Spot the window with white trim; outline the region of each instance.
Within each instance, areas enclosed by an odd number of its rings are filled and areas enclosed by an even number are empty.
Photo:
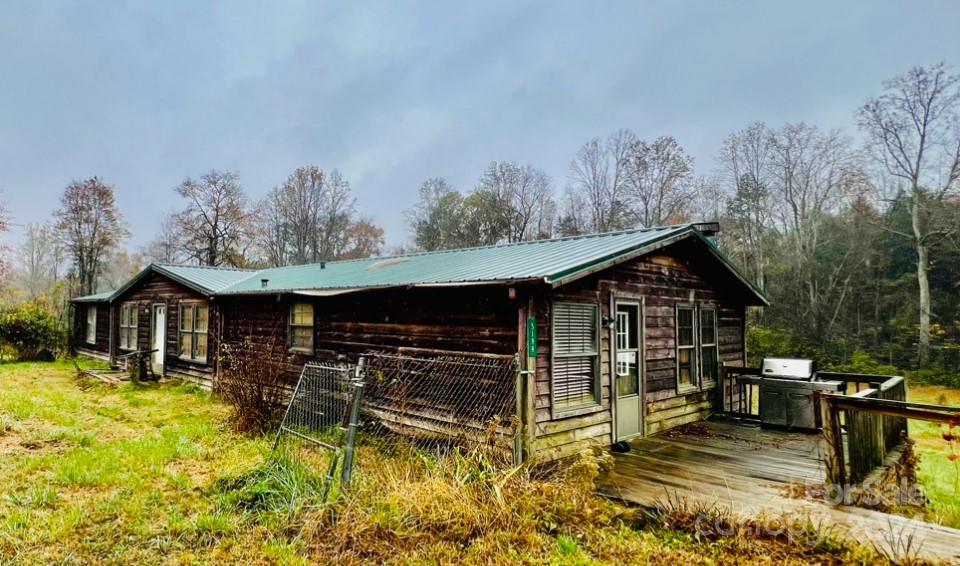
[[[717,340],[717,327],[716,310],[711,307],[700,307],[700,331],[699,336],[700,342],[699,346],[701,370],[701,383],[705,385],[715,383],[718,378],[718,370],[719,366]]]
[[[201,362],[207,362],[208,306],[200,303],[181,303],[179,307],[179,357],[185,359]]]
[[[97,305],[91,305],[86,308],[86,316],[85,339],[86,343],[91,344],[96,344]]]
[[[123,303],[120,308],[120,348],[127,350],[135,350],[137,347],[138,306],[136,303]]]
[[[555,303],[553,307],[552,328],[552,397],[554,410],[559,412],[599,404],[600,399],[599,380],[599,352],[598,309],[596,305],[585,303]]]
[[[691,305],[678,305],[676,309],[676,328],[677,384],[678,390],[697,388],[696,370],[695,317],[695,308]]]
[[[314,332],[314,312],[312,303],[295,303],[290,307],[288,338],[290,348],[294,350],[312,353],[314,348],[313,340]]]

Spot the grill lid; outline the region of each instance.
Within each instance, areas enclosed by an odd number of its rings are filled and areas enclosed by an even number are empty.
[[[762,363],[761,370],[762,375],[766,377],[774,377],[784,379],[798,379],[809,380],[813,377],[814,369],[814,361],[807,359],[771,358],[765,358]]]

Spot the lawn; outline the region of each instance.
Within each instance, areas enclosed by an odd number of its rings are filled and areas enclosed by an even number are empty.
[[[110,388],[104,385],[78,386],[72,362],[0,365],[0,563],[112,563],[119,564],[198,563],[598,564],[643,563],[743,564],[884,563],[875,552],[810,530],[808,538],[786,540],[781,533],[761,538],[739,534],[702,538],[693,533],[695,510],[674,503],[656,511],[626,507],[592,494],[597,464],[586,458],[552,475],[538,478],[522,470],[494,471],[471,457],[438,457],[417,452],[407,459],[384,455],[375,445],[362,445],[352,492],[325,509],[316,501],[318,478],[303,461],[272,458],[269,438],[240,436],[228,429],[228,408],[195,387],[172,384]],[[725,512],[713,509],[711,519]]]
[[[909,421],[910,436],[916,441],[915,449],[920,458],[918,478],[929,501],[930,510],[928,520],[940,523],[960,529],[960,457],[951,461],[948,456],[955,452],[942,436],[948,431],[947,426],[923,421]],[[960,390],[939,386],[911,386],[908,391],[908,399],[917,402],[944,405],[960,406]]]

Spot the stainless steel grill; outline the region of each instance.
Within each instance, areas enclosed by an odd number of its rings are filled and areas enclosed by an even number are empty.
[[[816,376],[816,363],[811,359],[765,358],[762,363],[759,384],[759,407],[760,419],[763,424],[802,429],[815,429],[817,425],[817,402],[816,391],[821,390],[839,390],[843,383],[832,381],[819,381]]]
[[[761,370],[761,374],[765,377],[780,379],[785,379],[809,381],[813,380],[815,373],[815,364],[813,360],[803,359],[775,358],[765,358],[762,363]]]

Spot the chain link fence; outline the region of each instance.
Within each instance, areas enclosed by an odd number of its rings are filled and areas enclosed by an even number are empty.
[[[447,452],[456,448],[483,450],[492,462],[503,465],[519,464],[521,423],[518,410],[518,366],[515,357],[461,354],[424,357],[373,352],[362,355],[356,364],[341,365],[310,363],[305,365],[285,412],[274,443],[275,450],[283,437],[290,436],[314,445],[329,453],[324,499],[330,491],[339,465],[341,489],[349,485],[355,452],[375,452],[382,456],[412,449]]]
[[[520,425],[517,390],[518,365],[513,356],[484,356],[463,354],[423,357],[395,354],[369,353],[364,355],[365,392],[362,407],[362,430],[368,435],[375,435],[383,441],[404,442],[435,450],[445,450],[455,447],[486,450],[502,464],[518,462]]]

